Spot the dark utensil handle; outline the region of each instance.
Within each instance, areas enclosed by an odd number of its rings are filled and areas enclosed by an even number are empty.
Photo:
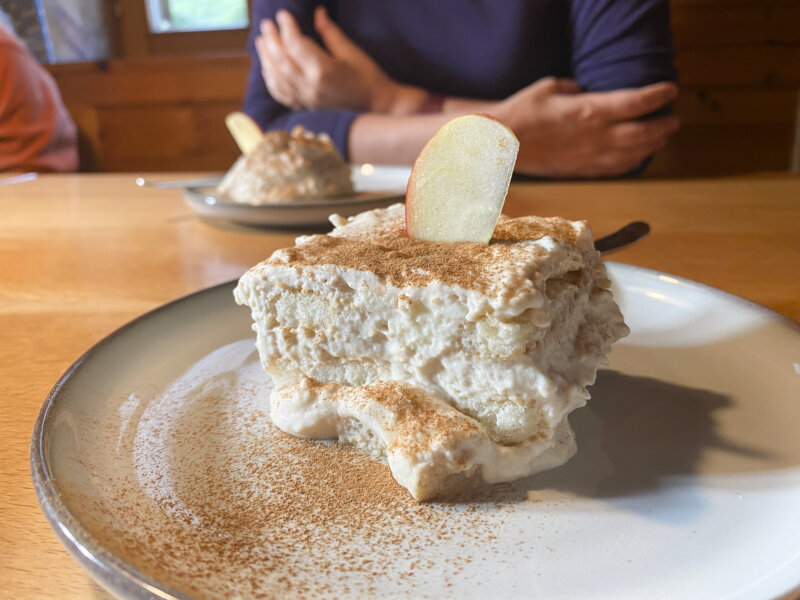
[[[628,246],[646,236],[650,231],[650,226],[646,222],[636,221],[626,225],[614,233],[598,239],[594,243],[595,249],[602,254],[606,254],[612,252],[617,251]]]

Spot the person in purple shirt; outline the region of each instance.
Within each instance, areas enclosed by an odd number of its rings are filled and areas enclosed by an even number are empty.
[[[312,131],[328,133],[343,156],[353,163],[411,164],[427,140],[447,121],[462,113],[485,112],[508,124],[520,140],[517,172],[542,177],[608,177],[632,172],[664,145],[679,126],[678,118],[667,113],[677,95],[668,0],[378,0],[254,0],[250,48],[253,58],[243,108],[264,130],[289,129],[298,124]]]

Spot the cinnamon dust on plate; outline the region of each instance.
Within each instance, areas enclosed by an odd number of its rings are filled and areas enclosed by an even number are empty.
[[[437,597],[430,589],[473,589],[481,583],[481,567],[489,554],[497,567],[508,553],[522,550],[503,547],[498,533],[514,503],[527,497],[510,484],[483,489],[457,501],[418,504],[393,480],[387,466],[348,447],[293,437],[278,430],[269,421],[268,391],[250,339],[208,356],[166,389],[147,397],[132,395],[118,402],[90,428],[96,434],[81,441],[80,461],[91,484],[62,485],[64,503],[79,519],[92,541],[156,583],[196,598],[287,598],[391,596]]]

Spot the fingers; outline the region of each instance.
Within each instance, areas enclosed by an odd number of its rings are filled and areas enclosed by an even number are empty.
[[[595,151],[594,155],[583,171],[584,176],[596,177],[617,176],[627,173],[637,168],[648,158],[666,146],[670,136],[681,126],[678,117],[671,116],[642,122],[629,122],[611,126],[609,131],[610,137],[605,149]]]
[[[329,56],[315,42],[303,34],[295,18],[287,10],[278,10],[276,17],[280,30],[280,36],[287,53],[305,73],[318,66],[319,62]]]
[[[302,73],[294,62],[286,53],[276,26],[271,20],[263,20],[260,28],[262,35],[256,38],[255,43],[256,51],[261,62],[263,78],[271,95],[277,100],[290,108],[297,109],[301,107],[300,97],[297,87],[302,78]]]
[[[335,58],[350,59],[357,57],[361,58],[364,54],[362,50],[332,21],[324,7],[319,6],[315,9],[314,16],[314,26],[326,48],[330,51]]]
[[[287,52],[285,48],[280,34],[277,27],[273,21],[269,20],[265,20],[262,24],[261,29],[268,55],[272,60],[277,70],[286,78],[289,83],[299,81],[303,74],[302,70]]]
[[[642,145],[621,149],[608,151],[598,155],[595,162],[594,172],[589,173],[594,176],[612,176],[625,174],[633,170],[643,163],[647,158],[663,148],[667,143],[667,138],[662,138]]]
[[[558,78],[551,76],[538,79],[533,83],[514,94],[519,96],[528,95],[544,99],[554,95],[561,94],[571,95],[583,91],[579,84],[572,79]]]
[[[266,49],[266,42],[261,36],[255,39],[256,48],[261,62],[261,72],[266,86],[271,96],[280,103],[295,110],[301,108],[296,92],[285,80],[275,62]]]
[[[294,17],[285,10],[280,10],[276,15],[277,24],[269,19],[263,20],[260,27],[262,35],[256,39],[256,49],[262,64],[262,71],[267,88],[276,100],[291,108],[314,107],[319,103],[316,91],[326,63],[333,59],[317,44],[303,33]]]
[[[643,121],[630,121],[611,125],[609,129],[609,136],[610,144],[613,148],[622,149],[640,146],[649,146],[666,140],[680,128],[680,119],[675,116],[669,116]]]
[[[635,119],[649,114],[665,106],[676,99],[678,92],[677,86],[670,82],[662,82],[635,89],[629,89],[606,92],[598,92],[587,94],[583,97],[592,104],[598,113],[602,114],[608,121],[622,121]]]

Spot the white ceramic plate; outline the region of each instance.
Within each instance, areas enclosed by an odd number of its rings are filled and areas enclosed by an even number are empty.
[[[322,200],[258,206],[235,203],[216,193],[216,185],[184,188],[184,198],[187,204],[200,215],[250,225],[284,227],[313,226],[327,225],[330,214],[337,213],[345,217],[352,216],[366,210],[384,207],[394,203],[403,201],[410,170],[406,167],[362,165],[351,166],[355,194]]]
[[[610,366],[599,374],[588,406],[572,414],[579,452],[566,466],[510,485],[497,486],[459,503],[415,505],[402,490],[393,489],[384,468],[347,451],[283,436],[265,418],[267,386],[253,351],[248,310],[233,304],[231,283],[188,296],[141,317],[94,347],[63,376],[46,401],[34,431],[31,459],[37,493],[47,518],[68,549],[103,584],[123,597],[275,597],[586,598],[603,599],[774,598],[800,585],[800,328],[794,323],[756,305],[696,283],[637,268],[609,263],[617,295],[633,334],[615,346]]]

